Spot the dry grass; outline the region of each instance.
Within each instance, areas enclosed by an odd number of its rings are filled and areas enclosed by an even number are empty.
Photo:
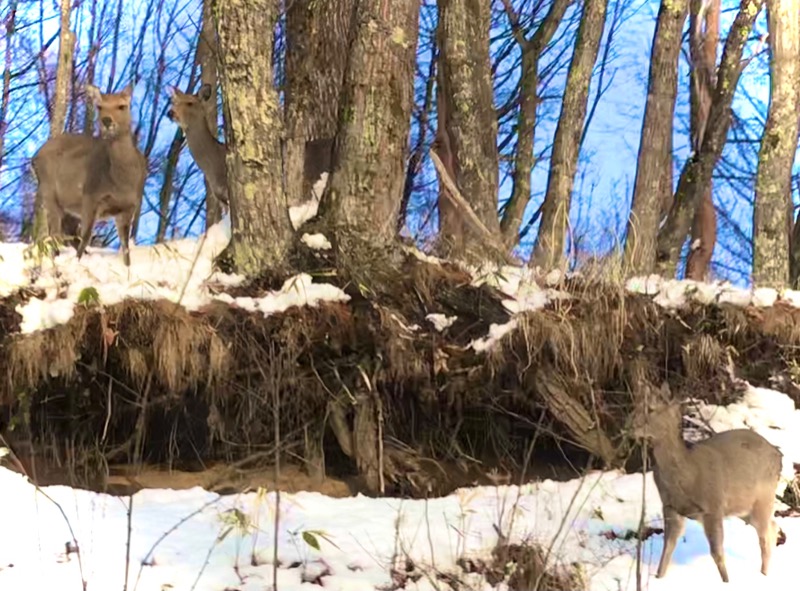
[[[44,441],[71,441],[110,456],[133,458],[139,446],[143,458],[185,457],[234,461],[263,453],[273,440],[273,412],[279,412],[284,454],[302,459],[309,437],[348,470],[354,465],[330,434],[329,404],[343,400],[342,426],[352,431],[358,396],[376,392],[381,405],[383,440],[400,442],[402,454],[386,452],[387,478],[412,495],[445,490],[429,483],[414,484],[400,472],[427,474],[414,467],[439,462],[499,458],[517,466],[531,436],[578,444],[614,464],[626,457],[630,442],[623,433],[635,401],[634,381],[663,382],[717,402],[732,392],[729,368],[732,361],[739,375],[760,386],[780,371],[789,374],[800,365],[800,312],[786,307],[738,309],[730,306],[693,306],[677,312],[663,310],[643,296],[625,294],[620,284],[604,284],[593,279],[571,280],[560,286],[574,296],[537,312],[517,316],[518,327],[486,356],[466,347],[470,340],[485,336],[491,323],[505,324],[509,317],[494,289],[471,286],[468,275],[453,266],[430,265],[409,256],[394,293],[370,299],[355,294],[352,302],[291,309],[267,318],[218,303],[196,314],[166,302],[127,301],[110,307],[78,308],[69,324],[29,335],[0,337],[0,400],[9,405],[24,395],[36,413],[34,436]],[[424,317],[433,312],[459,317],[452,326],[439,334]]]

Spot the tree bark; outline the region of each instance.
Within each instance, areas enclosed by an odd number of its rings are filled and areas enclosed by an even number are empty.
[[[672,142],[674,109],[677,92],[678,62],[681,45],[681,35],[688,11],[689,0],[662,0],[657,19],[651,54],[648,83],[648,91],[639,147],[631,213],[628,223],[624,254],[624,268],[632,275],[652,273],[656,258],[656,242],[659,223],[672,196]]]
[[[690,34],[690,52],[693,67],[690,74],[691,92],[691,130],[693,149],[699,152],[705,134],[716,78],[717,47],[719,36],[720,0],[692,0],[691,5]],[[690,250],[686,265],[686,278],[698,281],[705,281],[716,241],[717,225],[716,213],[713,201],[713,180],[709,178],[709,182],[703,193],[702,201],[695,214],[692,226]]]
[[[732,102],[742,69],[741,60],[743,49],[762,5],[762,0],[743,0],[728,35],[717,75],[717,81],[701,148],[686,161],[679,180],[675,198],[666,222],[659,233],[657,243],[657,270],[662,276],[674,277],[679,257],[697,207],[710,181],[715,166],[723,150],[730,124]]]
[[[547,188],[543,205],[539,231],[530,262],[531,266],[537,266],[545,269],[562,266],[565,237],[569,218],[571,198],[578,161],[580,144],[587,108],[590,83],[604,29],[608,0],[593,0],[585,2],[568,74],[559,118],[554,138]]]
[[[61,0],[59,54],[57,66],[54,100],[50,128],[50,137],[63,134],[66,117],[68,100],[72,79],[72,65],[75,40],[75,34],[70,30],[71,0]]]
[[[438,0],[438,39],[439,43],[438,70],[438,112],[436,149],[455,185],[483,224],[493,236],[501,237],[497,210],[498,188],[497,119],[494,111],[490,51],[491,3],[484,0]],[[477,230],[466,221],[443,192],[447,190],[440,181],[439,210],[441,251],[463,257],[482,259],[486,252]]]
[[[2,171],[3,163],[5,156],[5,142],[8,129],[8,122],[10,98],[10,88],[12,71],[13,49],[13,37],[16,31],[17,2],[13,1],[9,4],[8,11],[4,18],[5,38],[4,65],[2,79],[2,93],[0,96],[0,171]]]
[[[288,4],[286,19],[286,39],[287,43],[285,105],[286,136],[285,165],[287,196],[290,206],[309,199],[312,186],[317,179],[307,178],[304,174],[306,158],[316,159],[317,154],[306,155],[306,141],[327,140],[318,146],[326,148],[329,159],[332,148],[332,141],[337,132],[342,88],[354,31],[354,12],[356,0],[319,1],[315,0],[294,0]]]
[[[212,96],[217,97],[217,50],[216,33],[212,13],[212,0],[203,0],[202,24],[196,52],[196,63],[200,66],[201,78],[201,84],[209,84],[212,89]],[[214,196],[206,179],[205,184],[206,229],[219,221],[222,215],[221,203]],[[210,130],[218,130],[217,100],[209,100],[203,102]]]
[[[228,143],[227,165],[232,225],[231,256],[234,269],[246,276],[256,276],[266,269],[284,268],[293,235],[281,175],[281,152],[280,141],[282,130],[279,100],[273,84],[272,53],[271,34],[277,18],[279,1],[275,0],[217,0],[215,17],[219,46],[219,69],[223,92]]]
[[[519,111],[517,119],[517,143],[514,159],[513,188],[501,220],[501,229],[505,246],[510,250],[515,247],[519,239],[519,232],[525,210],[530,200],[531,174],[534,163],[533,150],[537,108],[540,101],[538,94],[539,77],[538,73],[539,61],[542,51],[547,47],[560,24],[572,0],[554,0],[548,12],[531,38],[527,40],[519,27],[519,23],[509,0],[504,0],[521,53],[521,77],[519,85]]]
[[[334,169],[324,199],[334,233],[334,242],[339,270],[358,285],[377,285],[394,266],[396,221],[404,185],[404,170],[409,137],[418,28],[419,1],[391,2],[384,0],[359,0],[354,41],[350,53],[340,105],[338,134],[334,149]]]
[[[770,56],[770,99],[767,118],[759,152],[753,226],[754,255],[753,260],[753,283],[757,286],[781,288],[790,284],[790,230],[792,222],[791,211],[787,205],[791,203],[792,168],[797,147],[800,76],[800,3],[796,0],[770,0],[767,4]]]
[[[72,80],[72,66],[75,41],[75,35],[70,29],[71,4],[70,0],[60,0],[60,20],[59,53],[57,65],[54,97],[49,129],[51,138],[63,133],[66,118],[68,97]],[[34,218],[33,231],[35,239],[41,239],[48,235],[46,216],[37,191],[34,203]]]

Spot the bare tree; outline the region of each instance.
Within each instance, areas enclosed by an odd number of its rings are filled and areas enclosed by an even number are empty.
[[[719,39],[720,0],[692,0],[689,36],[691,61],[691,133],[693,149],[698,152],[701,148],[708,120],[716,78],[717,46]],[[713,181],[710,179],[695,214],[692,226],[690,250],[686,265],[686,278],[701,281],[705,279],[715,246],[717,233],[717,222],[713,196]]]
[[[681,43],[681,35],[688,11],[689,0],[662,0],[658,14],[651,53],[647,97],[641,135],[634,186],[632,208],[628,222],[624,256],[626,269],[632,274],[650,273],[655,265],[657,232],[660,219],[665,212],[672,197],[672,141],[674,109],[677,91],[678,65]]]
[[[798,126],[798,108],[800,104],[800,3],[796,0],[768,0],[767,5],[767,19],[769,31],[770,63],[770,99],[767,118],[759,152],[753,225],[753,281],[755,285],[778,288],[788,286],[790,278],[790,230],[792,222],[792,168],[797,148]]]
[[[564,244],[569,218],[571,199],[588,101],[590,83],[604,29],[608,0],[592,0],[584,3],[583,12],[577,35],[562,102],[561,112],[555,134],[546,193],[543,205],[539,232],[530,261],[530,265],[546,268],[562,265]]]
[[[498,239],[500,231],[497,211],[498,187],[497,119],[494,108],[489,36],[490,28],[491,3],[483,0],[438,0],[438,83],[437,102],[438,116],[435,149],[447,173],[485,228]],[[444,253],[481,258],[486,255],[476,228],[466,222],[464,215],[453,203],[445,181],[440,185],[439,212],[441,249]]]
[[[0,171],[2,171],[5,154],[5,145],[8,128],[8,119],[10,100],[10,89],[12,69],[12,44],[16,25],[17,5],[17,1],[12,1],[9,5],[7,14],[4,19],[5,31],[5,39],[4,66],[2,78],[2,95],[0,95]]]
[[[740,7],[728,34],[717,75],[717,81],[701,147],[686,161],[680,177],[673,204],[666,221],[658,235],[657,248],[657,266],[659,273],[665,276],[674,276],[682,247],[689,232],[691,223],[701,199],[710,182],[714,169],[724,147],[731,119],[731,107],[743,66],[742,61],[743,50],[761,7],[763,0],[741,0]]]
[[[217,44],[212,12],[212,0],[203,0],[202,24],[196,52],[196,61],[200,68],[202,84],[208,84],[211,88],[214,99],[203,102],[206,112],[209,129],[216,130],[218,126],[217,99]],[[207,181],[205,181],[206,197],[205,201],[206,213],[206,228],[210,227],[221,219],[221,206],[218,200],[212,196],[212,192]]]
[[[278,96],[273,84],[272,59],[272,44],[264,41],[265,35],[271,36],[278,14],[278,2],[274,0],[218,0],[215,12],[220,54],[219,67],[224,99],[228,146],[227,164],[232,227],[231,256],[234,268],[246,276],[256,276],[268,269],[283,268],[293,235],[281,178],[281,149],[282,121]]]
[[[547,13],[540,23],[531,37],[527,38],[510,0],[503,0],[503,4],[510,21],[514,38],[520,47],[521,59],[521,72],[518,95],[519,110],[517,118],[517,143],[514,156],[513,187],[511,196],[506,204],[501,222],[501,228],[505,245],[510,249],[516,245],[524,212],[530,199],[531,185],[531,174],[534,163],[533,150],[537,108],[540,100],[538,95],[539,77],[539,63],[541,54],[551,41],[563,18],[571,0],[553,0]]]

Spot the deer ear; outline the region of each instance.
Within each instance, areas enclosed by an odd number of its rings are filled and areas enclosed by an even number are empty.
[[[85,87],[85,93],[87,97],[91,101],[96,104],[101,101],[101,92],[97,87],[93,85],[87,84]]]
[[[672,397],[670,389],[668,384],[665,380],[659,389],[658,393],[661,399],[665,402],[670,401]]]
[[[198,93],[199,98],[203,101],[207,101],[211,98],[213,93],[211,85],[207,83],[203,84]]]
[[[130,98],[132,95],[133,90],[134,86],[134,82],[132,80],[126,87],[121,90],[119,94],[125,97],[126,98]]]

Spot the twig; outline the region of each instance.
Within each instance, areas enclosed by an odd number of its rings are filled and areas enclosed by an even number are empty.
[[[128,497],[129,502],[127,512],[127,528],[126,551],[125,573],[123,591],[127,591],[128,587],[131,543],[132,527],[133,496],[132,493]]]
[[[217,498],[207,502],[197,509],[184,517],[163,533],[153,544],[141,562],[134,587],[134,591],[136,591],[143,569],[150,559],[157,546],[172,533],[193,517],[201,513],[210,506],[219,502],[223,498],[219,495]]]

